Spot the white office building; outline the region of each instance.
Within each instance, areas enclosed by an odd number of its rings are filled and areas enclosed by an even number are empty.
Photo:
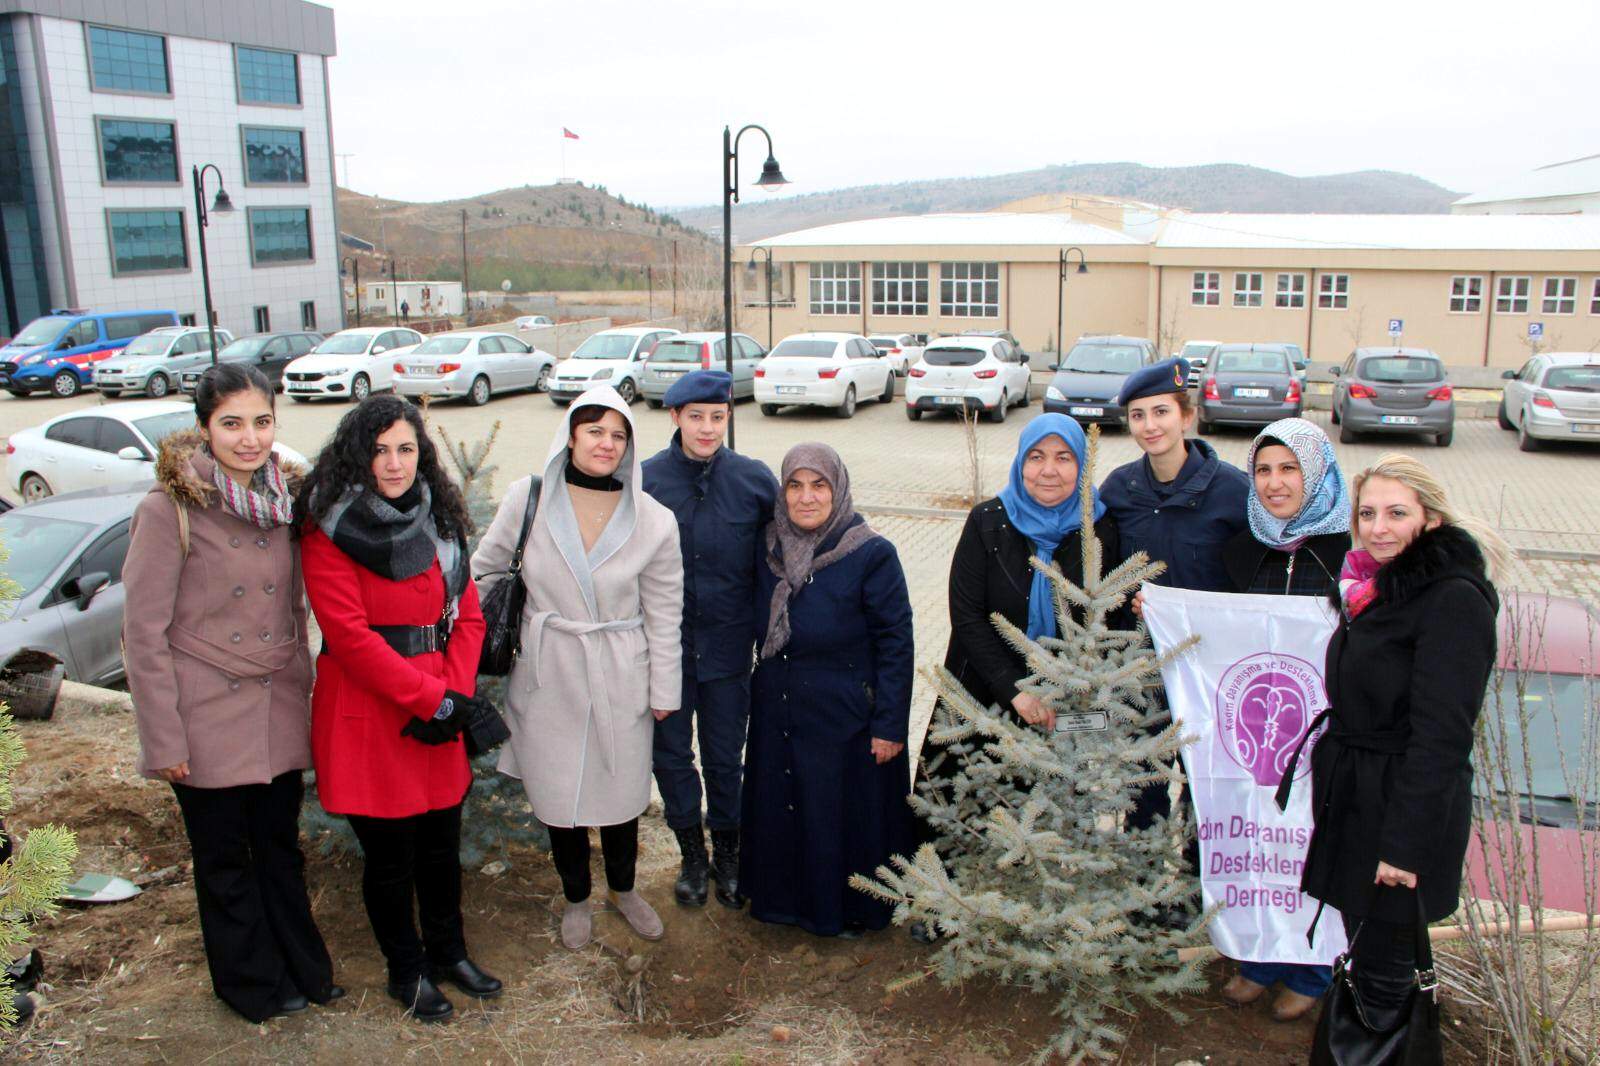
[[[343,325],[327,63],[335,48],[333,11],[301,0],[220,3],[203,0],[0,0],[0,335],[8,335],[54,306],[100,310],[171,309],[198,325],[204,321],[199,221],[192,174],[203,168],[207,257],[216,322],[238,336],[283,329],[335,330]],[[213,210],[218,188],[225,188],[233,211]]]

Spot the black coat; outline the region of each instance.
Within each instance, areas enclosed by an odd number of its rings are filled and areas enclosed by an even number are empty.
[[[1229,540],[1222,548],[1222,558],[1230,583],[1229,591],[1240,593],[1329,597],[1333,593],[1345,556],[1352,544],[1349,532],[1324,534],[1310,537],[1293,552],[1286,552],[1259,542],[1248,528]]]
[[[1229,583],[1220,556],[1220,547],[1241,530],[1248,529],[1246,503],[1252,489],[1249,477],[1240,469],[1220,460],[1211,445],[1201,439],[1187,440],[1188,453],[1184,467],[1171,485],[1162,485],[1154,477],[1148,457],[1142,457],[1113,471],[1100,486],[1100,496],[1119,529],[1121,556],[1105,556],[1111,564],[1144,550],[1152,561],[1164,562],[1167,568],[1153,583],[1198,591],[1228,591]]]
[[[1034,552],[1031,542],[1013,526],[999,498],[991,499],[972,508],[952,558],[948,592],[951,634],[944,665],[980,704],[997,703],[1009,711],[1020,681],[1031,673],[1021,656],[1007,644],[996,629],[991,616],[997,612],[1018,627],[1026,630],[1030,589],[1034,571],[1029,561]],[[1060,543],[1053,560],[1070,581],[1082,583],[1081,532],[1075,530]],[[1116,523],[1108,513],[1095,523],[1095,534],[1102,547],[1103,573],[1122,560]],[[1113,619],[1113,625],[1132,628],[1122,609]]]
[[[1314,748],[1312,759],[1314,829],[1302,881],[1303,891],[1346,914],[1403,923],[1415,921],[1415,905],[1410,892],[1390,888],[1375,896],[1374,877],[1379,860],[1416,874],[1428,921],[1440,920],[1456,910],[1471,825],[1471,757],[1475,724],[1496,659],[1498,597],[1486,574],[1482,554],[1469,533],[1448,525],[1422,534],[1377,574],[1377,598],[1352,621],[1343,617],[1328,646],[1325,671],[1331,727]]]

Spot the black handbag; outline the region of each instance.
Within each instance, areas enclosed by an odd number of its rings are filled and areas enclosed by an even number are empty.
[[[1365,923],[1358,926],[1349,946],[1336,960],[1328,992],[1324,996],[1310,1057],[1311,1066],[1444,1066],[1436,977],[1421,894],[1417,891],[1416,976],[1407,1007],[1398,1012],[1396,1023],[1389,1029],[1374,1028],[1363,1005],[1349,964],[1350,955]]]
[[[520,577],[524,552],[537,509],[542,483],[542,477],[534,476],[531,481],[520,534],[507,569],[482,598],[481,608],[485,624],[485,633],[478,670],[479,675],[502,677],[510,674],[520,651],[522,615],[526,597],[526,589]]]

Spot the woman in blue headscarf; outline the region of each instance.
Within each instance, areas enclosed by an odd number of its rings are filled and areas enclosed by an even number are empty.
[[[1232,537],[1223,547],[1223,560],[1233,593],[1311,596],[1326,600],[1336,583],[1351,542],[1350,526],[1352,507],[1346,481],[1338,465],[1331,442],[1321,429],[1302,418],[1287,418],[1266,426],[1252,443],[1247,470],[1254,484],[1246,505],[1249,528]],[[1240,960],[1238,971],[1221,989],[1225,998],[1242,1005],[1257,1001],[1275,984],[1283,987],[1272,1006],[1272,1014],[1279,1021],[1294,1021],[1311,1012],[1332,979],[1329,966]]]

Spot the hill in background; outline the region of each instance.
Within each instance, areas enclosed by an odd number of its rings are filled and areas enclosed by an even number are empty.
[[[1367,171],[1299,178],[1262,168],[1234,164],[1157,168],[1131,163],[1100,163],[1057,166],[999,175],[860,186],[775,199],[748,191],[733,211],[735,238],[745,242],[790,231],[842,221],[897,215],[988,210],[1033,195],[1062,192],[1120,197],[1203,212],[1276,213],[1448,213],[1450,203],[1461,195],[1415,176],[1391,171]],[[675,212],[686,225],[713,232],[721,231],[721,206],[682,208]]]

